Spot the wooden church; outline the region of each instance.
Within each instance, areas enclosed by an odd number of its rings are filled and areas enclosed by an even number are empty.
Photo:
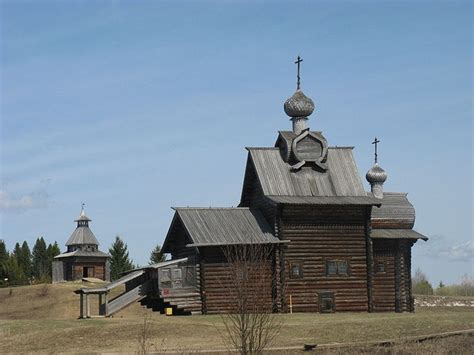
[[[178,311],[209,314],[232,311],[234,301],[227,290],[233,287],[229,277],[230,267],[225,251],[229,246],[262,245],[272,251],[266,265],[272,276],[272,281],[255,286],[263,289],[262,299],[271,304],[275,312],[288,312],[290,303],[294,312],[388,311],[397,312],[412,312],[414,308],[411,286],[411,249],[418,239],[428,239],[414,230],[415,212],[405,193],[384,191],[383,186],[388,174],[377,164],[377,138],[375,142],[375,163],[365,176],[371,187],[370,191],[365,191],[352,151],[353,147],[331,147],[322,132],[309,130],[308,119],[316,106],[300,89],[299,66],[302,59],[298,58],[298,77],[297,90],[284,104],[284,110],[292,122],[292,131],[279,131],[274,146],[247,148],[248,154],[239,208],[174,208],[175,213],[162,248],[162,252],[171,254],[173,260],[133,271],[107,288],[77,291],[82,295],[92,293],[107,294],[111,288],[125,282],[128,291],[102,308],[102,314],[106,316],[135,300],[156,300],[156,309],[163,311],[163,307],[172,306]]]
[[[304,312],[371,311],[413,311],[413,301],[411,289],[411,248],[417,240],[427,238],[413,230],[416,212],[404,193],[382,191],[387,174],[377,163],[377,151],[374,165],[365,176],[371,187],[370,193],[365,191],[352,151],[354,147],[331,147],[322,132],[309,130],[308,119],[316,105],[300,90],[299,65],[302,59],[298,58],[298,79],[297,90],[284,104],[284,110],[292,122],[292,131],[279,131],[274,147],[249,147],[240,204],[238,208],[177,208],[162,250],[171,254],[173,259],[192,256],[200,268],[202,308],[206,313],[225,312],[227,300],[223,296],[222,274],[226,268],[222,246],[251,243],[264,243],[274,246],[275,254],[271,267],[277,268],[282,292],[274,292],[269,294],[282,299],[276,302],[284,308],[291,294],[293,310]]]

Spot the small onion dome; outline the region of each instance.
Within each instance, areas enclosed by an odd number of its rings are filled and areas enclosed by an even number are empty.
[[[386,172],[376,163],[375,163],[373,167],[366,173],[366,178],[369,183],[384,183],[386,180],[388,176]]]
[[[313,100],[306,96],[301,90],[297,90],[284,104],[284,110],[286,114],[290,117],[306,117],[312,114],[315,108],[315,104],[314,104]]]

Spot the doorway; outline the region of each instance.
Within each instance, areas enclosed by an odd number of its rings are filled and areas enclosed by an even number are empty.
[[[332,292],[322,292],[320,293],[319,294],[319,309],[320,313],[334,313],[335,311],[335,304],[334,293]]]
[[[94,267],[83,267],[83,277],[94,277]]]

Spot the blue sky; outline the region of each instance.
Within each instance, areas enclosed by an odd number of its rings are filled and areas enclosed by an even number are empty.
[[[390,175],[384,190],[408,192],[417,214],[415,229],[431,237],[428,243],[418,242],[414,248],[413,268],[420,267],[433,282],[455,282],[465,273],[473,274],[473,260],[472,33],[472,5],[468,2],[391,2],[365,1],[227,2],[91,1],[1,1],[1,233],[10,250],[17,240],[32,243],[39,235],[63,245],[74,229],[82,200],[92,221],[91,227],[106,251],[117,233],[127,241],[132,259],[139,264],[146,263],[151,249],[165,237],[173,213],[169,206],[236,206],[239,201],[246,157],[245,146],[273,146],[278,131],[292,127],[281,106],[295,90],[295,57],[300,53],[304,59],[302,66],[302,88],[317,104],[309,123],[312,129],[322,130],[331,145],[353,145],[361,177],[373,163],[372,137],[380,137],[379,162]]]

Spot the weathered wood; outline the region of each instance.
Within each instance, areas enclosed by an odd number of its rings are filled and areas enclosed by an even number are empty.
[[[370,239],[371,225],[370,219],[371,213],[371,207],[366,208],[365,227],[366,256],[367,258],[367,285],[368,307],[368,311],[371,312],[374,310],[373,299],[373,288],[374,271],[373,248],[373,243],[371,237]]]
[[[294,311],[320,311],[318,294],[322,292],[332,292],[334,296],[335,307],[337,311],[368,310],[367,259],[367,248],[366,211],[364,206],[326,206],[322,209],[316,209],[309,206],[285,206],[282,212],[282,221],[281,232],[284,239],[291,240],[285,252],[285,266],[287,299],[291,294]],[[345,260],[349,268],[347,276],[339,275],[328,276],[326,268],[328,260]],[[289,268],[291,263],[300,263],[303,268],[303,277],[295,279],[291,277]]]

